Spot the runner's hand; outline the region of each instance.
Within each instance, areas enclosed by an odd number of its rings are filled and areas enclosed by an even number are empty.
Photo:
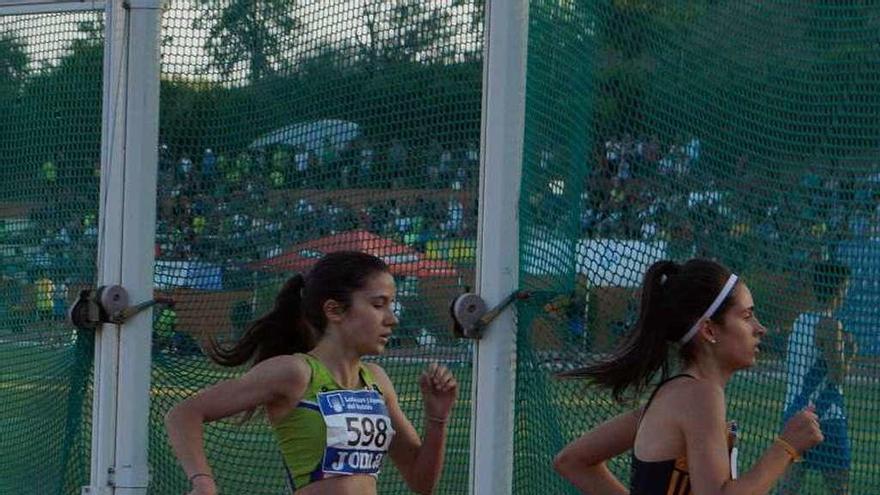
[[[457,381],[449,369],[442,365],[432,362],[422,374],[419,381],[421,392],[424,399],[426,415],[430,418],[443,419],[448,418],[453,405],[457,397],[458,387]]]
[[[796,414],[787,421],[780,436],[784,440],[797,450],[801,454],[823,441],[824,437],[821,431],[817,415],[815,411],[815,406],[811,404]]]

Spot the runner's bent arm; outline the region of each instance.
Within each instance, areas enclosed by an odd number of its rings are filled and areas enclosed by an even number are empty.
[[[735,480],[731,479],[729,455],[727,441],[728,430],[723,390],[709,383],[695,382],[689,386],[688,407],[683,407],[679,418],[680,426],[685,436],[688,464],[692,493],[696,495],[762,495],[768,493],[790,464],[792,460],[780,443],[773,443],[751,468]]]
[[[447,432],[445,423],[426,420],[424,439],[420,439],[418,433],[400,408],[397,394],[390,379],[382,368],[374,364],[369,365],[383,393],[392,423],[396,432],[389,450],[389,455],[411,490],[420,494],[431,494],[440,478],[443,465]]]
[[[592,495],[625,495],[629,493],[627,488],[611,473],[606,464],[607,460],[632,449],[642,407],[619,415],[599,425],[565,447],[554,459],[554,467],[559,474],[584,493]]]
[[[241,377],[220,382],[179,403],[166,414],[165,421],[166,429],[172,447],[188,478],[199,472],[213,476],[204,451],[203,424],[264,406],[277,410],[293,409],[298,403],[307,386],[311,376],[310,368],[301,356],[284,355],[268,359],[256,365]]]

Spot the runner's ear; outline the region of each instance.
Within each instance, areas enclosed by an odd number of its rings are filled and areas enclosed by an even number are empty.
[[[326,317],[328,322],[330,321],[337,322],[341,319],[345,312],[345,307],[338,302],[332,299],[327,299],[324,303],[322,308]]]

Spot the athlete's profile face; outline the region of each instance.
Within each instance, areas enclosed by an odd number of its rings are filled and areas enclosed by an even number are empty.
[[[717,339],[720,354],[734,370],[754,365],[758,352],[761,338],[766,334],[766,329],[760,322],[755,312],[754,302],[749,288],[741,281],[734,290],[731,303],[726,312],[723,319],[722,330]]]
[[[378,354],[385,350],[393,329],[398,324],[398,320],[393,310],[393,304],[395,300],[396,288],[393,277],[388,272],[381,272],[370,277],[363,288],[352,294],[351,305],[344,314],[343,321],[346,336],[361,355]]]

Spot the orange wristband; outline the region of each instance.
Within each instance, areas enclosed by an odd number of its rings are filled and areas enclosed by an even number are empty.
[[[780,445],[786,452],[790,457],[793,462],[797,463],[803,460],[801,455],[790,443],[785,440],[780,436],[776,436],[775,442],[780,444]]]
[[[200,472],[199,472],[189,476],[189,480],[192,484],[194,480],[200,477],[206,477],[211,479],[212,480],[214,479],[212,475],[208,473]]]

